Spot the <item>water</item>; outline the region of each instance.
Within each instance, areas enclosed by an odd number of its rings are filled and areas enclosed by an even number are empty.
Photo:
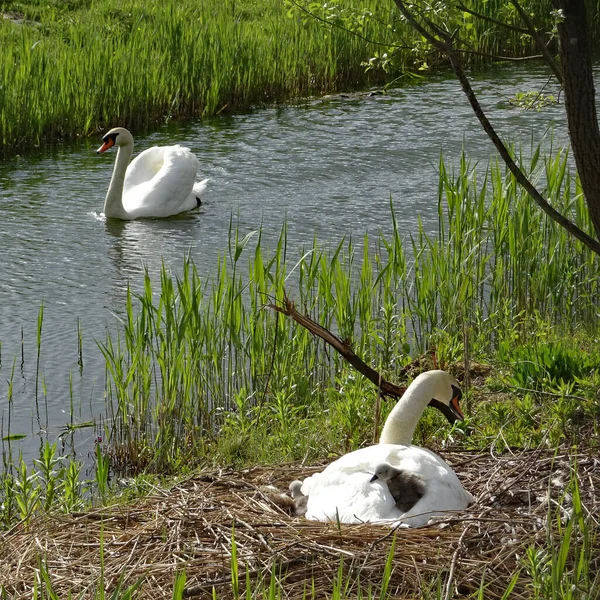
[[[464,146],[468,156],[485,164],[494,151],[455,81],[440,79],[379,95],[340,97],[311,101],[301,106],[265,109],[246,115],[221,118],[180,127],[171,126],[146,137],[136,135],[136,149],[178,142],[188,146],[201,158],[201,176],[211,178],[202,209],[194,217],[157,221],[105,222],[100,214],[116,154],[96,155],[101,133],[77,147],[59,148],[40,157],[16,157],[0,164],[0,223],[0,338],[1,342],[0,407],[3,437],[9,432],[8,381],[13,380],[13,405],[10,414],[10,433],[28,435],[12,449],[22,449],[26,458],[37,456],[40,430],[53,442],[69,421],[73,402],[75,423],[101,417],[104,412],[105,365],[96,343],[118,329],[118,317],[123,314],[127,285],[139,291],[145,267],[156,276],[163,261],[172,273],[179,272],[188,251],[202,275],[214,272],[218,255],[227,254],[230,220],[243,234],[263,227],[263,241],[274,246],[284,222],[288,222],[288,255],[295,261],[316,237],[321,245],[336,245],[349,233],[357,240],[391,231],[389,203],[392,197],[400,229],[406,236],[416,232],[419,216],[430,231],[437,230],[437,166],[441,152],[448,159],[457,159]],[[476,90],[498,132],[529,149],[531,141],[538,143],[555,121],[554,144],[566,143],[562,106],[525,114],[509,106],[507,99],[516,91],[540,90],[548,80],[544,71],[505,69],[477,77]],[[36,378],[38,313],[44,305],[40,368]],[[96,433],[89,428],[77,445],[85,450]],[[82,332],[83,370],[78,363],[78,320]],[[559,96],[556,88],[544,91]]]

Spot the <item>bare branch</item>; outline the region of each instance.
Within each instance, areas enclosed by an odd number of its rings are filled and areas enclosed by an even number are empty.
[[[515,162],[510,153],[494,129],[484,112],[473,90],[455,51],[452,42],[452,36],[443,32],[435,25],[434,29],[440,37],[434,35],[415,19],[402,0],[393,0],[410,24],[434,46],[448,57],[463,90],[484,130],[495,146],[508,168],[515,177],[517,181],[527,192],[541,209],[551,218],[584,244],[595,253],[600,255],[600,243],[551,206],[530,181]],[[429,20],[424,20],[430,25]]]
[[[465,55],[483,56],[492,60],[497,61],[514,62],[516,63],[521,62],[538,61],[544,57],[541,55],[533,55],[521,57],[515,57],[498,55],[490,54],[486,52],[482,52],[474,50],[460,49],[455,49],[455,52]]]
[[[553,58],[530,17],[517,0],[510,0],[515,7],[521,18],[526,24],[528,28],[528,33],[531,35],[540,51],[554,74],[561,85],[563,84],[563,77],[560,69]]]
[[[529,30],[515,26],[509,24],[477,12],[467,7],[464,4],[458,3],[457,8],[476,17],[481,20],[490,22],[502,27],[523,34],[530,34]]]
[[[295,308],[294,303],[286,297],[284,303],[283,307],[273,304],[269,304],[268,307],[285,315],[290,317],[315,335],[319,336],[329,344],[337,351],[358,371],[376,385],[381,392],[385,395],[400,398],[406,389],[385,380],[377,371],[368,365],[354,353],[349,344],[344,342],[332,333],[305,315],[300,314]]]

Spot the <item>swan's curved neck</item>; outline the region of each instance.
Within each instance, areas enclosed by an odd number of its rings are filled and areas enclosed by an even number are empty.
[[[103,211],[106,217],[112,218],[127,219],[127,214],[122,201],[124,182],[126,171],[133,152],[133,144],[124,144],[118,148],[115,164],[105,201]]]
[[[420,418],[432,397],[428,385],[422,385],[426,382],[421,382],[421,385],[411,385],[396,404],[390,413],[384,425],[380,439],[380,443],[409,445],[411,444],[415,429]]]

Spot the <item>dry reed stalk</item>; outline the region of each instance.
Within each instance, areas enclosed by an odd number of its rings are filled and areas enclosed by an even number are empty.
[[[292,518],[283,511],[271,484],[284,491],[290,481],[319,470],[295,464],[206,474],[192,478],[128,506],[118,505],[67,515],[47,515],[36,519],[28,529],[14,529],[0,536],[0,579],[7,593],[18,598],[30,597],[38,574],[38,557],[45,559],[56,592],[62,597],[90,592],[100,579],[100,553],[103,546],[105,587],[111,591],[124,571],[126,586],[142,578],[140,598],[171,598],[176,572],[186,569],[188,597],[210,598],[214,586],[218,597],[231,597],[230,568],[233,526],[240,570],[240,584],[243,589],[247,569],[253,585],[269,579],[273,563],[285,578],[284,587],[287,598],[299,598],[313,584],[318,597],[329,595],[342,557],[345,577],[355,578],[359,572],[361,586],[379,586],[393,535],[397,535],[390,591],[396,597],[416,598],[422,583],[438,575],[446,587],[446,597],[477,591],[485,572],[486,598],[500,597],[517,568],[526,546],[546,544],[549,510],[555,512],[554,503],[561,500],[565,513],[571,509],[565,491],[572,476],[575,460],[584,509],[591,520],[600,514],[600,464],[594,456],[538,450],[504,457],[463,453],[443,454],[478,501],[471,509],[423,528],[393,530],[370,524],[338,526]],[[522,574],[511,598],[528,598],[528,579]],[[595,560],[600,563],[598,547]]]

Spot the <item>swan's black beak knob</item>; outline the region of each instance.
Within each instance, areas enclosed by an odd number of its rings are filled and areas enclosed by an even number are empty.
[[[98,155],[99,154],[104,152],[115,145],[117,134],[111,134],[113,135],[108,135],[104,136],[102,145],[97,151]]]

